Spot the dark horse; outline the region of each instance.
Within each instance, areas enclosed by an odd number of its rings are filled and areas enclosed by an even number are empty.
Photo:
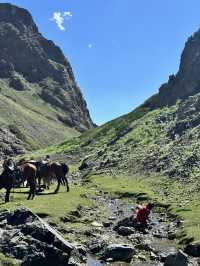
[[[35,166],[28,163],[25,163],[21,168],[21,170],[18,169],[12,170],[6,167],[0,176],[0,189],[4,188],[6,189],[5,202],[9,202],[10,194],[11,189],[15,186],[16,181],[19,174],[23,175],[27,181],[27,182],[30,187],[30,189],[29,194],[27,199],[34,198],[36,190],[36,174],[37,170]]]
[[[55,189],[55,193],[59,192],[60,184],[62,184],[67,187],[67,193],[69,190],[69,186],[67,176],[66,176],[69,171],[69,167],[64,163],[53,162],[43,163],[39,161],[35,161],[37,162],[29,162],[32,164],[36,166],[37,168],[37,173],[36,175],[38,179],[39,188],[40,190],[41,181],[42,177],[47,183],[48,188],[50,185],[51,180],[54,178],[56,178],[57,182],[57,188]]]
[[[14,179],[12,171],[8,169],[4,170],[0,177],[0,189],[4,188],[6,189],[5,202],[9,202],[9,200],[10,192],[13,186]]]

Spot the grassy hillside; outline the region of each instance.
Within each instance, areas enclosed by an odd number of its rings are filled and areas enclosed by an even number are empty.
[[[151,111],[147,109],[139,108],[127,115],[123,116],[100,127],[89,131],[77,138],[65,142],[59,145],[47,148],[28,155],[29,156],[39,157],[49,153],[53,158],[66,161],[72,165],[72,169],[77,169],[83,160],[88,166],[89,177],[93,176],[91,180],[103,189],[112,192],[142,192],[146,193],[155,200],[164,204],[169,204],[171,212],[181,217],[184,221],[184,230],[180,232],[180,238],[183,243],[189,240],[200,241],[199,218],[200,209],[199,205],[200,195],[200,167],[200,125],[199,111],[200,95],[198,94],[183,101],[179,101],[173,106]],[[128,176],[129,180],[124,177]]]
[[[199,105],[200,99],[200,95],[198,94],[178,103],[173,106],[151,111],[147,109],[139,108],[127,115],[123,116],[100,127],[89,131],[83,134],[79,137],[56,146],[52,146],[45,150],[42,150],[32,155],[37,156],[47,153],[56,154],[60,158],[67,158],[71,157],[74,162],[79,164],[83,159],[97,172],[104,172],[106,173],[111,171],[117,174],[125,172],[131,174],[160,174],[172,177],[178,177],[182,179],[198,176],[199,172],[200,157],[199,153],[200,145],[199,137],[200,133]]]
[[[78,135],[77,131],[69,127],[66,127],[62,122],[57,119],[58,115],[61,115],[61,111],[57,110],[41,100],[36,93],[36,88],[38,93],[37,85],[33,85],[29,87],[27,91],[17,91],[12,89],[8,87],[7,81],[0,80],[0,113],[1,111],[0,124],[1,128],[5,128],[16,136],[16,138],[25,143],[25,147],[29,149],[36,149],[47,146],[47,145],[51,145],[62,140],[70,138]]]

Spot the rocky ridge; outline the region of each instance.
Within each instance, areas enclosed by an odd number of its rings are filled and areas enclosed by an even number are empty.
[[[170,75],[168,82],[162,85],[159,90],[159,93],[153,96],[145,102],[144,107],[156,108],[161,107],[169,105],[174,105],[178,99],[185,99],[189,96],[195,95],[195,94],[200,92],[200,77],[199,79],[200,73],[200,30],[196,31],[187,41],[181,56],[180,64],[178,72],[174,75]]]

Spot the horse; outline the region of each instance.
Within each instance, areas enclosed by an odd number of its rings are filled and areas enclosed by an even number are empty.
[[[13,186],[14,180],[12,173],[12,171],[8,169],[5,169],[0,176],[0,189],[4,188],[5,190],[6,188],[5,203],[8,202],[9,202],[10,194],[10,192]]]
[[[29,194],[27,200],[32,199],[34,199],[36,192],[36,178],[37,170],[36,166],[29,163],[26,163],[20,166],[20,168],[22,173],[24,177],[27,181],[27,183],[30,187]]]
[[[66,176],[69,171],[69,167],[64,163],[54,162],[50,162],[44,163],[40,161],[31,161],[28,163],[35,165],[37,169],[37,173],[36,175],[38,179],[39,190],[40,190],[41,184],[41,179],[43,178],[46,182],[48,188],[50,185],[51,179],[56,178],[57,180],[57,187],[54,192],[55,193],[59,192],[60,184],[62,184],[67,187],[67,192],[69,192],[69,187],[68,180]]]
[[[30,188],[29,194],[27,199],[29,200],[30,198],[33,199],[35,195],[36,189],[36,177],[37,169],[35,166],[28,163],[24,163],[20,168],[20,170],[24,177],[25,177]],[[15,179],[16,181],[15,174],[16,174],[15,170],[12,170],[8,168],[5,168],[0,176],[0,189],[4,188],[6,189],[5,202],[9,202],[10,198],[10,193],[11,189],[15,186]]]

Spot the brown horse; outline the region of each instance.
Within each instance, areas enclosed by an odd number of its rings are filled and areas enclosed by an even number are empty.
[[[27,199],[29,200],[30,198],[33,199],[35,195],[36,189],[36,175],[37,169],[35,166],[28,163],[24,163],[24,164],[20,166],[20,169],[27,182],[30,187],[30,189],[29,194]],[[10,192],[13,187],[14,187],[15,183],[15,170],[11,170],[8,168],[6,168],[0,176],[0,189],[4,188],[6,189],[5,202],[9,202],[10,196]]]
[[[55,192],[56,194],[59,190],[60,186],[61,183],[65,185],[67,188],[67,193],[69,190],[69,186],[68,181],[66,176],[69,171],[69,167],[65,164],[63,163],[61,164],[57,162],[51,162],[44,164],[40,163],[42,162],[35,161],[37,162],[31,161],[30,163],[36,166],[38,170],[37,173],[37,175],[39,187],[40,190],[41,183],[41,179],[44,179],[47,183],[48,188],[52,179],[55,178],[57,179],[57,189],[56,187]]]
[[[36,176],[37,170],[36,166],[33,165],[29,163],[24,163],[24,164],[20,166],[21,171],[25,179],[26,181],[27,179],[27,183],[30,187],[30,189],[29,194],[27,199],[29,200],[30,198],[33,199],[35,195],[36,191]]]

